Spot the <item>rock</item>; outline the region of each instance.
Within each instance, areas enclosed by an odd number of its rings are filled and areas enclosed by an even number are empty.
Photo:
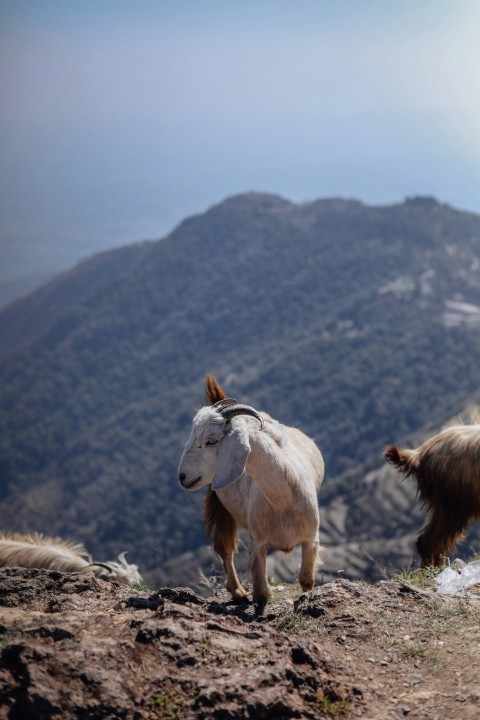
[[[384,658],[397,637],[400,644],[407,630],[420,641],[422,628],[442,603],[454,604],[456,600],[435,598],[435,605],[422,593],[399,594],[400,584],[392,581],[369,586],[338,580],[300,596],[291,608],[293,586],[279,589],[266,617],[258,620],[250,603],[232,603],[226,595],[204,600],[187,588],[163,588],[151,593],[97,580],[90,572],[80,577],[40,570],[0,568],[0,720],[153,720],[160,718],[175,720],[212,720],[340,717],[344,718],[367,717],[376,720],[395,716],[411,706],[411,718],[415,713],[417,701],[425,704],[425,717],[453,717],[460,701],[465,719],[478,715],[477,685],[469,689],[467,674],[459,685],[455,672],[465,652],[464,643],[472,637],[471,657],[476,650],[479,607],[474,598],[457,616],[448,642],[451,653],[444,653],[440,691],[424,657],[414,659],[397,651],[394,664]],[[336,639],[349,636],[348,646]],[[467,623],[457,633],[459,623]]]
[[[156,592],[147,597],[148,598],[134,596],[127,598],[126,602],[127,606],[131,607],[135,609],[142,609],[157,610],[161,607],[163,608],[165,601],[161,593],[160,592]]]

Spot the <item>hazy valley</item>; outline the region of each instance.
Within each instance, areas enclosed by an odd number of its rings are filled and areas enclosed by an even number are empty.
[[[36,530],[77,538],[100,560],[126,549],[147,576],[166,583],[197,584],[200,569],[208,576],[217,570],[201,526],[201,495],[188,495],[177,486],[176,469],[193,413],[203,402],[203,376],[206,371],[216,374],[228,393],[314,436],[325,456],[327,473],[320,499],[325,550],[321,575],[374,578],[415,561],[412,543],[422,519],[412,488],[383,463],[382,450],[387,442],[413,442],[479,401],[480,384],[476,358],[480,349],[480,217],[425,198],[413,198],[397,205],[374,208],[353,200],[329,199],[298,206],[279,197],[254,193],[230,198],[200,215],[188,218],[163,240],[134,245],[97,255],[4,309],[0,315],[1,395],[0,527],[5,530]],[[291,574],[294,555],[271,558],[271,571],[282,579]],[[474,532],[463,549],[468,553],[477,546]]]

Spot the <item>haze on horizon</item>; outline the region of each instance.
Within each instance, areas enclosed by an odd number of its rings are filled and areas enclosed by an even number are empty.
[[[0,248],[2,260],[0,287],[23,274],[57,271],[96,251],[147,238],[160,238],[186,216],[203,211],[227,196],[252,190],[277,193],[297,203],[329,196],[354,197],[371,204],[394,203],[414,194],[428,194],[457,207],[480,213],[480,5],[474,0],[403,0],[330,3],[326,0],[273,0],[234,2],[227,0],[138,0],[83,0],[79,4],[57,0],[0,0]]]

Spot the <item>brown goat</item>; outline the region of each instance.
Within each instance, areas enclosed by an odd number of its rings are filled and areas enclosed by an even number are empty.
[[[427,440],[416,449],[399,449],[393,445],[388,446],[384,453],[385,458],[401,472],[404,477],[412,476],[416,479],[418,495],[427,511],[427,521],[417,538],[416,546],[421,560],[421,567],[438,566],[444,562],[445,555],[453,552],[457,544],[462,538],[469,522],[475,519],[480,519],[480,424],[450,426]]]

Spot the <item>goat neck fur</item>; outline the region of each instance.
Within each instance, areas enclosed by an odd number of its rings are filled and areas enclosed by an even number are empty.
[[[450,426],[428,439],[416,449],[400,449],[393,445],[387,447],[384,454],[386,459],[406,477],[412,476],[416,479],[418,495],[427,511],[427,521],[418,536],[416,544],[422,567],[439,566],[445,561],[445,556],[453,552],[457,544],[462,538],[469,522],[475,519],[480,519],[480,424]]]
[[[263,428],[255,417],[240,415],[227,421],[215,407],[205,407],[198,412],[194,419],[191,433],[180,462],[179,479],[184,489],[195,490],[207,485],[216,490],[217,500],[213,500],[211,488],[207,495],[204,512],[207,530],[215,532],[215,546],[222,558],[227,576],[227,588],[235,599],[247,594],[239,582],[233,564],[233,555],[236,545],[236,525],[248,529],[252,538],[250,565],[253,578],[253,592],[258,614],[262,614],[270,592],[265,569],[266,551],[271,547],[289,552],[298,544],[302,544],[302,566],[300,572],[300,582],[304,590],[313,587],[314,567],[318,552],[319,513],[317,495],[323,479],[324,467],[322,455],[314,442],[300,431],[283,425],[264,413],[259,413]],[[218,401],[220,393],[211,378],[206,384],[207,398]],[[224,514],[218,502],[229,513]]]
[[[8,534],[0,532],[0,567],[15,567],[40,568],[65,572],[79,572],[89,569],[93,571],[97,577],[107,580],[114,580],[121,583],[130,584],[141,581],[137,566],[126,563],[124,553],[118,556],[118,561],[110,561],[103,563],[95,563],[83,545],[56,537],[49,537],[39,533],[24,534],[16,533]]]

